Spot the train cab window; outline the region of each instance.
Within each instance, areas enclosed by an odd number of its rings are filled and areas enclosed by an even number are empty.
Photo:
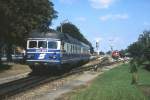
[[[48,48],[51,49],[57,49],[57,42],[50,41],[49,43],[48,41]]]
[[[67,43],[65,43],[64,45],[64,49],[67,53],[68,50],[67,47]]]
[[[37,46],[37,41],[29,41],[29,48],[36,48]]]
[[[38,44],[38,48],[47,48],[47,41],[39,41]]]

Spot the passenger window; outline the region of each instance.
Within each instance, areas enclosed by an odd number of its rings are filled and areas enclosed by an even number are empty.
[[[67,42],[67,53],[69,53],[69,44]]]
[[[64,49],[67,53],[67,43],[65,43],[64,45]]]
[[[71,45],[71,53],[73,53],[73,45]]]

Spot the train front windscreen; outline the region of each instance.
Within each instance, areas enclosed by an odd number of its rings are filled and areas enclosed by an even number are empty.
[[[26,47],[30,49],[34,48],[38,48],[36,49],[40,48],[44,48],[53,49],[57,49],[57,45],[58,45],[56,41],[38,41],[30,40],[28,43],[28,47]]]

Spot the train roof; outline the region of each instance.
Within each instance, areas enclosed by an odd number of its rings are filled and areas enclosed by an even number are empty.
[[[33,30],[35,31],[32,31],[29,35],[28,39],[36,39],[34,38],[39,39],[45,39],[49,40],[47,39],[60,40],[65,41],[71,43],[73,43],[88,47],[88,45],[76,39],[65,33],[57,32],[58,31],[53,31],[41,32],[37,30]]]
[[[63,33],[51,31],[43,32],[37,31],[39,30],[35,30],[30,33],[28,38],[49,38],[60,39],[64,38]]]

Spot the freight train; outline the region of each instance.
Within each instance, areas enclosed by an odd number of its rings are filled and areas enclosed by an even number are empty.
[[[90,46],[74,38],[67,34],[58,32],[50,32],[52,31],[45,32],[41,32],[35,31],[33,32],[32,32],[27,40],[26,57],[26,61],[27,63],[34,72],[40,71],[43,70],[60,69],[67,65],[67,67],[70,67],[79,63],[82,62],[88,61],[90,57]]]

